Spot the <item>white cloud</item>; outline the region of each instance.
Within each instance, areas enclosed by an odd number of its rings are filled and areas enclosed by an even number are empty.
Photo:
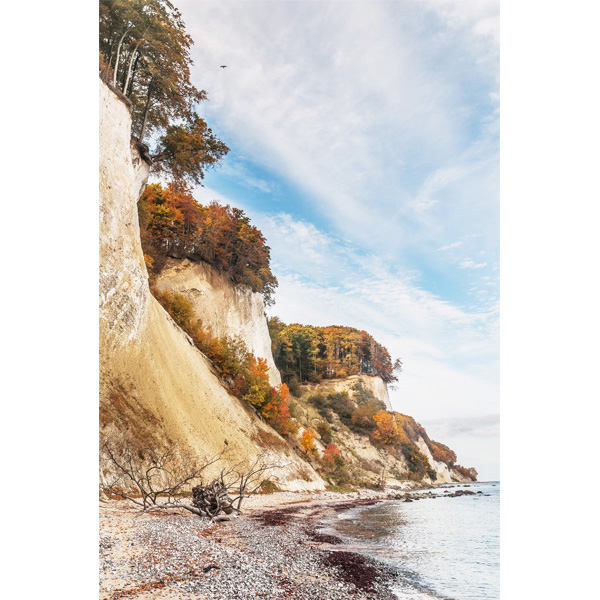
[[[459,222],[461,227],[478,220],[490,193],[481,190],[476,199],[472,194],[456,194],[463,206],[456,221],[441,213],[424,219],[418,212],[439,205],[442,192],[449,186],[463,187],[474,164],[472,142],[466,139],[459,125],[471,112],[459,84],[462,66],[452,63],[441,70],[436,63],[458,44],[467,61],[473,48],[461,37],[454,39],[440,37],[425,45],[410,23],[426,27],[430,17],[417,2],[382,3],[295,2],[278,4],[257,2],[185,2],[180,3],[185,20],[196,42],[194,75],[209,92],[210,102],[200,106],[209,118],[217,119],[225,140],[232,139],[232,147],[292,179],[305,190],[314,210],[319,212],[342,234],[366,246],[373,244],[373,231],[377,231],[379,247],[393,249],[413,243],[425,235],[438,239],[453,235],[447,228]],[[450,27],[475,26],[490,15],[490,9],[460,8],[454,3],[445,3],[439,11]],[[219,64],[228,64],[228,69],[218,69]],[[481,155],[475,162],[486,164]]]
[[[484,267],[487,266],[487,263],[475,263],[473,260],[469,259],[465,260],[460,263],[460,267],[466,269],[479,269]]]
[[[438,251],[445,251],[456,248],[460,247],[464,243],[461,239],[461,241],[457,241],[449,244],[442,247],[438,248]]]

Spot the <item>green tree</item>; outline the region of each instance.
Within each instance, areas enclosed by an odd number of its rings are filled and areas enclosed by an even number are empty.
[[[176,180],[184,180],[200,185],[205,175],[205,170],[217,164],[228,152],[229,148],[215,136],[204,120],[193,112],[187,116],[185,123],[167,126],[165,133],[159,140],[157,149],[152,158],[156,170],[169,174]]]

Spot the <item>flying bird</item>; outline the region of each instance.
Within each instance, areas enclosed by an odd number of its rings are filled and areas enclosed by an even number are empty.
[[[221,65],[220,68],[225,68],[228,66],[226,65]]]

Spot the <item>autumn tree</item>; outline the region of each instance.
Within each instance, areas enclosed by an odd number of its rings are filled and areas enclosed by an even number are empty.
[[[142,248],[147,256],[151,257],[154,273],[160,272],[166,257],[179,258],[208,262],[230,278],[234,283],[244,285],[263,295],[265,305],[273,304],[273,295],[278,283],[270,268],[270,250],[262,233],[251,222],[242,210],[213,202],[207,206],[197,203],[188,184],[179,181],[172,182],[165,188],[160,184],[152,184],[147,186],[138,204]]]
[[[301,444],[306,454],[313,454],[316,452],[316,448],[314,440],[316,439],[315,432],[308,426],[304,431],[301,438]]]
[[[206,169],[216,165],[228,152],[227,146],[216,138],[206,124],[194,111],[195,105],[207,98],[206,92],[197,88],[191,83],[190,70],[192,63],[190,52],[193,41],[186,31],[181,14],[169,0],[100,0],[100,15],[99,36],[101,59],[101,72],[106,80],[131,103],[132,121],[132,134],[141,146],[150,135],[158,140],[156,151],[149,156],[155,171],[168,173],[175,178],[201,183]]]
[[[478,474],[475,468],[471,467],[472,468],[466,468],[458,464],[453,467],[457,471],[462,475],[472,481],[477,481]]]
[[[457,459],[456,453],[447,446],[438,442],[432,441],[430,439],[428,446],[432,454],[433,459],[439,462],[445,463],[448,466],[452,468],[455,464]]]
[[[337,468],[341,467],[344,464],[339,447],[335,443],[331,443],[322,451],[323,455],[322,459],[324,467],[328,471],[333,471]]]
[[[372,338],[367,332],[348,327],[339,326],[319,327],[303,325],[296,323],[287,325],[276,317],[271,317],[268,322],[272,342],[273,356],[283,378],[288,382],[295,378],[300,382],[307,381],[318,383],[322,378],[342,378],[352,375],[363,374],[380,377],[386,384],[396,381],[402,365],[399,359],[393,362],[387,349]]]
[[[369,403],[358,406],[351,415],[351,427],[354,431],[361,432],[368,432],[372,430],[377,426],[374,417],[381,408],[381,403],[377,402],[369,402]]]
[[[298,423],[290,416],[289,401],[289,391],[286,384],[284,383],[277,388],[272,388],[271,393],[271,397],[261,410],[261,413],[269,424],[281,435],[288,436],[295,434],[298,429]]]
[[[206,169],[216,165],[228,152],[228,147],[216,137],[205,121],[194,112],[190,112],[183,123],[168,126],[165,133],[159,140],[157,148],[152,158],[155,171],[166,173],[176,180],[185,180],[191,183],[200,184],[204,178]]]
[[[374,415],[373,419],[376,425],[376,429],[373,433],[373,438],[383,444],[388,445],[394,444],[400,442],[400,437],[394,416],[393,414],[385,410],[381,410]]]
[[[244,395],[244,399],[263,413],[266,409],[267,404],[269,404],[270,415],[273,420],[277,417],[276,408],[279,404],[274,401],[275,394],[270,385],[267,373],[268,367],[265,359],[261,358],[256,358],[249,353],[247,357],[247,367],[244,375],[247,391]]]

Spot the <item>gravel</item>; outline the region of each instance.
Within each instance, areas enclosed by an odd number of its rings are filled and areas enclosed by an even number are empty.
[[[382,565],[366,557],[350,552],[336,552],[337,537],[320,535],[315,528],[314,519],[307,519],[305,514],[284,509],[285,519],[265,518],[265,514],[276,515],[282,511],[268,511],[258,516],[242,516],[223,523],[216,523],[190,515],[168,514],[145,515],[141,518],[114,511],[102,518],[104,526],[100,540],[100,599],[136,598],[142,600],[149,598],[231,600],[246,599],[345,600],[390,600],[394,598],[386,583],[390,575]]]

